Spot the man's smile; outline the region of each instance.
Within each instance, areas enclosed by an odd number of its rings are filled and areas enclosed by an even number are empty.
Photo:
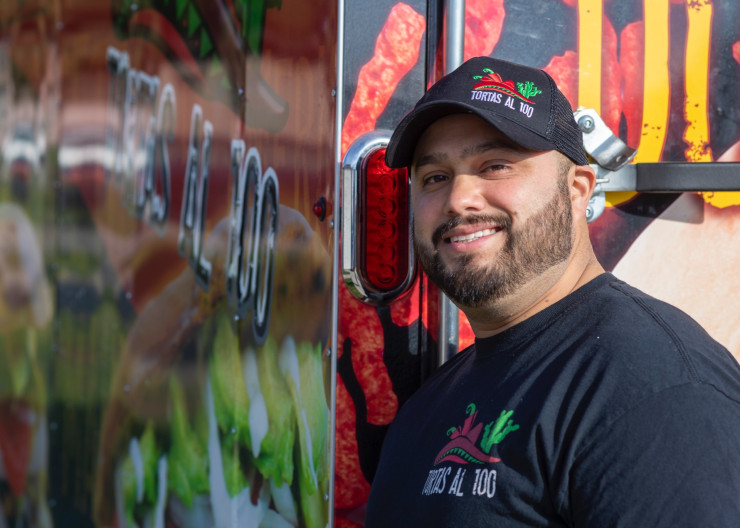
[[[456,217],[437,227],[432,236],[432,245],[438,249],[443,244],[461,249],[466,248],[471,244],[477,242],[481,243],[500,232],[510,228],[511,220],[501,213],[497,215],[480,215],[466,218]]]
[[[500,226],[495,228],[488,228],[476,231],[472,233],[466,234],[460,234],[447,237],[444,238],[445,242],[452,243],[464,243],[471,242],[478,239],[489,236],[496,233],[501,230]]]

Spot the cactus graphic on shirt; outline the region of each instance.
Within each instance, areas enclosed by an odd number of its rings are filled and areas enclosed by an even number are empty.
[[[485,426],[481,447],[486,452],[490,452],[490,451],[494,444],[498,444],[511,432],[519,429],[519,425],[514,423],[510,418],[513,414],[513,410],[508,411],[504,410],[495,422],[491,422]]]

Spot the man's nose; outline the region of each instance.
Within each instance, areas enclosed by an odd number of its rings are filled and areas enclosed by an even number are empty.
[[[448,215],[453,216],[462,215],[468,212],[478,211],[483,209],[485,205],[485,201],[480,188],[480,179],[473,175],[462,174],[454,176],[449,186],[445,211]]]

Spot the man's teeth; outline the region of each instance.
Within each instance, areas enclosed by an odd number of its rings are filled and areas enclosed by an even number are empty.
[[[469,242],[482,237],[487,236],[496,232],[496,229],[485,229],[468,235],[462,236],[454,236],[450,238],[450,242],[452,243]]]

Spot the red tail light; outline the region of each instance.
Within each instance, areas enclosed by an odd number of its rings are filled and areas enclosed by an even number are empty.
[[[376,289],[389,291],[397,289],[405,281],[409,266],[409,201],[406,169],[390,169],[384,162],[385,148],[374,151],[368,156],[364,171],[364,189],[365,199],[362,205],[363,257],[363,270],[368,282]]]
[[[355,296],[364,301],[373,303],[388,302],[402,294],[411,284],[414,273],[414,262],[410,235],[411,220],[407,170],[392,169],[386,166],[384,159],[388,135],[381,132],[373,132],[358,139],[348,150],[342,165],[343,180],[342,219],[342,256],[343,276],[348,286]]]

